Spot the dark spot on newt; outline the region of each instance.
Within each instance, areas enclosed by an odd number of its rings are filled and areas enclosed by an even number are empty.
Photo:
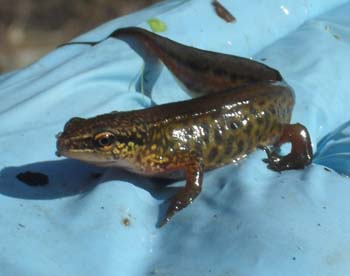
[[[207,124],[202,124],[201,126],[204,134],[203,137],[204,141],[206,142],[204,143],[209,143],[209,128]]]
[[[254,132],[254,136],[252,137],[255,137],[258,141],[261,135],[261,131],[260,133],[261,129],[262,128],[257,127],[259,128],[256,128]]]
[[[120,135],[116,137],[116,140],[121,143],[125,143],[132,142],[136,145],[144,145],[144,141],[143,137],[139,138],[136,134],[132,133],[129,130],[128,135]]]
[[[331,171],[329,168],[325,167],[324,166],[324,170],[328,172],[332,172]]]
[[[197,82],[193,82],[192,80],[189,80],[186,84],[187,89],[190,90],[193,95],[201,95],[201,93],[206,94],[207,92],[206,87]]]
[[[253,127],[253,124],[252,123],[248,123],[245,128],[244,130],[247,136],[250,137],[251,132]]]
[[[170,49],[169,49],[163,45],[159,44],[160,45],[156,45],[170,57],[175,60],[178,60],[182,62],[185,61],[182,58],[182,56],[177,54],[176,51],[174,51]]]
[[[271,117],[266,128],[266,131],[269,132],[273,132],[274,127],[276,123],[275,119],[272,117]]]
[[[192,58],[189,58],[187,62],[187,66],[193,70],[194,71],[205,72],[209,70],[209,66],[205,63],[204,62],[202,63],[195,62],[190,59]]]
[[[24,227],[26,226],[20,223],[18,223],[18,226],[22,228],[26,228]]]
[[[227,156],[231,155],[233,148],[233,142],[231,141],[227,141],[226,144],[224,152],[225,155]]]
[[[264,113],[264,117],[266,125],[266,128],[269,124],[271,116],[270,111],[269,113],[268,111]]]
[[[250,110],[250,114],[254,115],[258,115],[256,114],[258,113],[255,107],[255,105],[251,107]]]
[[[276,113],[276,107],[272,104],[270,104],[268,108],[268,110],[269,110],[271,114],[275,115]]]
[[[208,161],[211,162],[214,160],[218,153],[218,149],[215,147],[213,147],[210,151],[208,155]]]
[[[219,144],[223,142],[223,137],[221,132],[217,129],[214,131],[214,135],[215,141],[218,145]]]
[[[16,178],[22,182],[30,186],[43,186],[48,184],[49,183],[49,179],[47,175],[38,172],[34,172],[28,171],[26,172],[17,174]]]
[[[265,121],[264,122],[264,118],[259,116],[258,118],[257,116],[257,122],[259,125],[263,125]]]
[[[264,101],[266,100],[262,99],[258,102],[258,105],[263,106],[264,106],[266,102]]]
[[[243,140],[238,140],[237,145],[237,152],[238,154],[243,152],[244,148],[244,144]]]
[[[141,163],[142,161],[142,156],[140,155],[136,155],[136,161],[137,163]]]
[[[225,68],[217,67],[213,69],[213,74],[217,76],[222,76],[227,75],[227,70],[226,72]]]
[[[203,145],[200,143],[195,143],[195,150],[196,154],[201,155],[202,155]]]
[[[237,83],[238,78],[237,74],[233,73],[231,73],[230,76],[230,80],[235,83],[236,81]]]

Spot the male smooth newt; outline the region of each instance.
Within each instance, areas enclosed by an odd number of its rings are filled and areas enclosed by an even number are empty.
[[[266,150],[268,157],[265,161],[270,169],[277,171],[303,168],[311,163],[313,154],[308,130],[301,124],[290,124],[291,116],[295,100],[293,90],[283,80],[278,71],[263,64],[245,58],[202,50],[183,45],[139,28],[131,27],[117,30],[108,36],[126,41],[132,48],[136,42],[145,54],[156,58],[162,62],[182,84],[187,89],[197,96],[201,96],[190,100],[160,105],[141,110],[109,113],[86,119],[76,117],[69,120],[66,124],[63,132],[58,135],[57,146],[57,155],[89,162],[102,166],[121,167],[135,173],[147,176],[179,176],[186,179],[186,184],[172,197],[164,219],[159,225],[165,224],[178,211],[184,208],[194,200],[201,191],[204,171],[238,161],[257,148],[262,148]],[[282,156],[278,154],[278,147],[287,142],[291,142],[291,150],[289,154]]]

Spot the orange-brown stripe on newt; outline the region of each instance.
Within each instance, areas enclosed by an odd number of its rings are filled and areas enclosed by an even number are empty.
[[[138,174],[149,176],[178,176],[186,178],[186,184],[171,200],[165,218],[159,225],[166,223],[178,211],[190,204],[200,192],[204,171],[238,161],[257,148],[264,148],[269,156],[265,161],[270,169],[278,171],[303,168],[312,162],[312,149],[309,135],[305,127],[300,124],[290,124],[291,115],[294,104],[294,91],[283,81],[279,72],[263,64],[244,58],[197,49],[180,44],[168,39],[138,28],[124,28],[113,32],[109,37],[124,40],[142,55],[145,59],[150,56],[161,61],[196,99],[161,105],[141,110],[104,114],[89,119],[73,118],[67,122],[57,141],[57,154],[104,166],[121,167]],[[292,145],[291,152],[285,156],[278,155],[277,149],[281,144],[289,141]],[[99,43],[84,42],[93,45]]]

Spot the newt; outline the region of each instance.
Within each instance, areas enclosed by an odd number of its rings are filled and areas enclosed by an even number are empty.
[[[313,156],[309,133],[303,124],[290,124],[295,98],[293,90],[283,79],[278,71],[261,63],[244,58],[190,47],[136,27],[117,29],[107,38],[116,38],[126,42],[135,49],[142,52],[143,57],[152,56],[164,64],[181,84],[196,97],[189,100],[164,104],[140,110],[121,112],[113,112],[86,119],[77,117],[72,118],[65,124],[63,132],[57,136],[57,155],[80,160],[106,167],[120,167],[137,174],[148,176],[176,177],[185,178],[186,184],[171,199],[164,218],[160,223],[160,227],[168,222],[174,214],[189,205],[202,192],[203,172],[228,164],[237,162],[258,148],[265,149],[268,157],[264,160],[270,170],[279,171],[304,168],[311,163]],[[279,147],[285,143],[291,143],[291,152],[283,156],[279,154]],[[84,42],[93,45],[100,42]]]

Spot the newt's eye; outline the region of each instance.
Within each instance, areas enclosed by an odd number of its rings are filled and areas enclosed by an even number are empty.
[[[115,140],[115,136],[113,133],[109,132],[101,132],[103,133],[98,133],[94,138],[94,142],[96,146],[97,147],[102,150],[110,150]]]

